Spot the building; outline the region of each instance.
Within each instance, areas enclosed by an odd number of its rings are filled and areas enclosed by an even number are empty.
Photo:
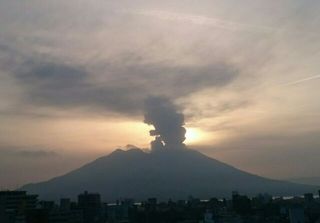
[[[211,211],[207,210],[204,215],[204,219],[203,223],[215,223],[214,219],[213,214]]]
[[[26,191],[1,191],[0,194],[0,206],[5,209],[8,210],[21,210],[32,209],[36,208],[38,195],[27,195]]]
[[[232,206],[235,212],[239,214],[244,215],[249,214],[251,210],[251,201],[248,197],[244,195],[240,195],[236,192],[233,192],[232,195]]]
[[[82,194],[78,195],[78,207],[83,210],[83,215],[84,223],[92,223],[101,222],[102,214],[102,206],[100,194],[96,193],[89,193],[86,191]]]
[[[25,222],[26,220],[26,216],[27,212],[36,208],[37,202],[37,195],[27,195],[26,191],[0,191],[0,222],[2,223],[21,222]]]
[[[61,200],[60,198],[60,210],[69,211],[71,208],[71,203],[70,199],[66,198],[62,198]]]
[[[304,193],[304,198],[307,203],[313,202],[314,201],[314,197],[312,193],[306,193],[305,195]]]
[[[297,207],[293,207],[289,209],[289,215],[290,223],[305,223],[305,218],[304,209],[302,207],[296,206]]]

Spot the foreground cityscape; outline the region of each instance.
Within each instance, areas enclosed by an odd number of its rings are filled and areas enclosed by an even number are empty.
[[[279,197],[274,197],[268,194],[260,194],[251,198],[234,191],[231,199],[222,199],[212,198],[208,200],[201,200],[190,196],[187,200],[180,200],[176,201],[170,200],[165,202],[159,201],[154,197],[142,202],[136,202],[132,199],[123,199],[112,203],[104,203],[99,193],[90,193],[86,191],[79,195],[76,202],[72,201],[68,198],[62,198],[59,202],[38,200],[38,195],[30,195],[23,191],[0,191],[0,222],[3,223],[320,223],[320,189],[317,196],[311,193],[307,193],[300,197],[293,197],[289,198]]]

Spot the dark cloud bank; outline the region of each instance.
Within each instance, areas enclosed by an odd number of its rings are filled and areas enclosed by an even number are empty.
[[[34,106],[43,106],[59,108],[84,108],[99,111],[106,111],[128,115],[141,114],[143,111],[145,99],[150,97],[150,95],[162,95],[172,100],[183,97],[203,89],[211,87],[222,87],[232,82],[237,75],[237,71],[233,66],[222,63],[218,63],[204,66],[189,66],[160,64],[143,64],[137,63],[129,64],[117,62],[118,63],[104,65],[102,69],[95,69],[88,71],[85,67],[70,64],[54,63],[52,62],[30,61],[17,67],[14,71],[14,77],[24,91],[24,103]],[[103,81],[97,81],[94,77],[102,77]]]

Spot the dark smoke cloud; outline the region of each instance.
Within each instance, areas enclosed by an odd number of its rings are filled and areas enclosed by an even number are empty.
[[[145,109],[144,122],[150,125],[153,125],[155,129],[150,131],[150,135],[156,137],[154,141],[151,144],[152,150],[164,148],[168,148],[172,149],[183,148],[184,144],[186,129],[183,127],[184,123],[184,115],[177,110],[179,110],[168,98],[162,97],[151,97],[146,100],[145,105]]]
[[[88,69],[80,65],[42,60],[37,58],[32,58],[18,65],[12,65],[12,69],[14,81],[24,90],[23,99],[23,103],[29,106],[38,107],[44,106],[59,109],[78,108],[98,112],[102,112],[107,111],[131,116],[136,115],[140,115],[142,111],[144,100],[148,95],[163,95],[173,100],[178,98],[185,97],[195,92],[208,88],[220,88],[229,84],[237,77],[238,72],[233,66],[220,62],[213,63],[208,65],[198,66],[191,66],[175,65],[159,63],[154,64],[143,63],[140,61],[133,61],[129,64],[124,63],[125,58],[120,58],[118,62],[110,63],[106,62],[102,67],[98,66]]]

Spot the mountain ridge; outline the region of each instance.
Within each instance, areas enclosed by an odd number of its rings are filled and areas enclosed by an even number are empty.
[[[191,149],[164,149],[147,153],[139,149],[135,148],[126,151],[118,149],[108,155],[99,158],[81,167],[66,174],[44,182],[26,185],[20,188],[29,192],[39,194],[41,198],[48,199],[56,199],[60,197],[74,197],[85,190],[95,192],[99,192],[104,200],[109,201],[113,201],[122,198],[146,199],[150,197],[156,197],[162,200],[171,199],[184,199],[191,195],[205,199],[211,197],[223,197],[230,196],[232,190],[236,190],[251,195],[267,192],[276,195],[293,195],[302,194],[308,192],[313,192],[316,188],[312,186],[296,184],[282,181],[269,179],[245,172]]]

